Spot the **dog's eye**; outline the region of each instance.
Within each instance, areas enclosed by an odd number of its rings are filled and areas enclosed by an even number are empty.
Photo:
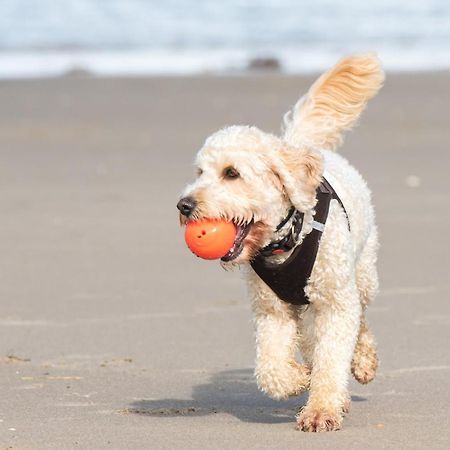
[[[228,167],[224,169],[223,173],[223,177],[227,179],[235,179],[240,177],[240,175],[238,171],[233,167]]]
[[[201,168],[197,168],[197,176],[199,177],[203,174],[203,170]]]

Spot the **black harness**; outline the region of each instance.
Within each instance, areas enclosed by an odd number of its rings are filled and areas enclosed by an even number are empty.
[[[272,290],[281,300],[294,305],[306,305],[310,303],[306,295],[304,289],[311,274],[317,254],[320,241],[328,215],[331,199],[337,200],[347,216],[345,207],[335,191],[324,177],[322,181],[318,187],[316,193],[317,202],[315,208],[315,214],[313,220],[313,229],[303,240],[300,245],[296,245],[303,225],[304,214],[292,207],[287,216],[277,227],[277,232],[292,218],[291,231],[281,241],[273,242],[263,248],[250,264],[258,275]],[[266,257],[283,253],[293,249],[292,254],[283,262],[279,264],[269,262]],[[348,227],[350,227],[347,215]]]

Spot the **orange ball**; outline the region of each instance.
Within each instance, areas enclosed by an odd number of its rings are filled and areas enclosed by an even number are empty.
[[[191,221],[187,222],[185,232],[185,240],[190,250],[196,255],[204,259],[212,260],[220,258],[226,255],[233,245],[236,237],[236,228],[233,223],[223,220],[206,219],[199,221]]]

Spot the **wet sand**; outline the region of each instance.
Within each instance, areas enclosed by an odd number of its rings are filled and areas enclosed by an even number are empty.
[[[185,248],[175,209],[178,193],[191,177],[193,156],[207,135],[225,124],[250,123],[269,131],[278,131],[281,116],[306,88],[312,78],[273,76],[118,79],[63,78],[50,80],[0,81],[0,388],[0,445],[17,449],[127,448],[312,449],[448,448],[450,440],[450,356],[448,350],[450,334],[449,235],[450,73],[389,75],[385,89],[371,104],[358,129],[349,135],[341,152],[363,173],[373,190],[381,236],[380,262],[381,292],[368,316],[379,342],[381,364],[377,379],[367,386],[350,384],[354,402],[341,432],[316,435],[295,431],[293,416],[305,397],[277,403],[258,392],[252,375],[254,356],[251,315],[240,273],[226,273],[216,263],[197,260]]]

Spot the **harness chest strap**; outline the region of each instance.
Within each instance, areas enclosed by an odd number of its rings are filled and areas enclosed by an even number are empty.
[[[304,238],[301,244],[294,248],[291,255],[283,262],[279,264],[269,262],[266,258],[267,250],[270,245],[264,249],[262,253],[258,254],[251,263],[252,267],[258,275],[272,290],[281,300],[294,305],[304,305],[309,304],[309,300],[306,295],[304,290],[313,268],[319,247],[320,239],[322,235],[328,214],[331,200],[336,199],[340,204],[346,214],[344,206],[342,202],[332,187],[324,177],[321,183],[318,187],[316,193],[317,200],[312,231]]]

